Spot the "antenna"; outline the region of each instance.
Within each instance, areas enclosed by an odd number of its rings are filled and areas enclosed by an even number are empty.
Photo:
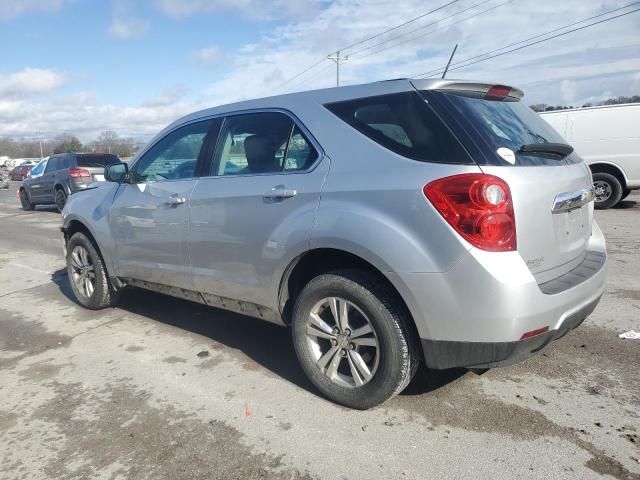
[[[444,79],[445,79],[446,73],[447,73],[453,58],[455,54],[458,47],[458,44],[456,44],[451,54],[444,70],[441,78]]]

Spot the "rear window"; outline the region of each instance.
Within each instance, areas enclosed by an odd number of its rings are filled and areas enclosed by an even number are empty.
[[[458,164],[473,164],[472,160],[454,136],[423,98],[415,92],[401,93],[370,97],[328,104],[324,106],[348,124],[372,140],[395,153],[414,160],[437,163]]]
[[[527,105],[519,101],[488,100],[471,94],[436,92],[422,92],[434,104],[436,109],[448,110],[444,115],[450,115],[454,117],[450,124],[465,130],[465,134],[471,136],[473,141],[480,145],[489,164],[496,165],[508,165],[512,164],[525,166],[560,165],[579,162],[581,158],[574,153],[564,158],[554,154],[532,153],[524,154],[518,151],[523,145],[545,143],[567,143],[556,130],[555,130]],[[497,152],[508,149],[514,152],[515,162],[507,160]],[[445,102],[436,101],[435,96],[441,97]]]
[[[104,154],[96,155],[98,154],[87,154],[83,155],[77,155],[77,163],[78,167],[103,167],[121,163],[121,160],[116,155]]]

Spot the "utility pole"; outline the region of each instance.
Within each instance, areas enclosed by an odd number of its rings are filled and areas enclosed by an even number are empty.
[[[458,47],[458,44],[456,44],[450,56],[444,71],[441,78],[444,79],[449,68],[453,58],[455,54]]]
[[[43,157],[43,152],[42,137],[42,133],[41,131],[37,131],[39,142],[40,154],[40,158],[42,161]]]
[[[336,87],[340,87],[340,65],[344,63],[348,60],[349,56],[340,57],[340,51],[336,51],[335,54],[329,55],[327,58],[332,61],[336,64]]]

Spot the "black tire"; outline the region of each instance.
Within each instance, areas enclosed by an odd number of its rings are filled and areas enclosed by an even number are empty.
[[[34,210],[35,206],[31,201],[29,198],[28,194],[24,188],[23,187],[20,191],[19,196],[21,204],[22,209],[26,211],[30,211]]]
[[[621,183],[616,177],[608,173],[600,172],[593,174],[593,183],[596,191],[595,208],[600,209],[607,209],[617,204],[622,199],[623,189]]]
[[[292,333],[294,345],[300,364],[310,380],[326,397],[335,402],[356,409],[367,409],[383,403],[399,393],[409,384],[420,364],[420,348],[410,315],[396,293],[376,276],[366,272],[355,270],[342,270],[320,275],[310,281],[304,288],[297,299],[294,307],[292,323]],[[330,379],[317,364],[317,353],[314,354],[307,335],[307,324],[312,309],[320,302],[329,297],[337,297],[346,300],[359,309],[367,318],[374,331],[378,346],[377,366],[370,380],[359,386],[343,386]],[[349,354],[346,348],[341,353]]]
[[[57,210],[61,213],[65,206],[67,201],[67,195],[65,191],[61,188],[56,188],[54,197]]]
[[[631,189],[625,189],[624,191],[623,189],[622,195],[620,200],[623,200],[629,196],[632,191]]]
[[[103,260],[96,247],[93,243],[85,234],[78,232],[73,235],[69,240],[67,244],[67,253],[66,257],[68,278],[77,301],[86,308],[94,310],[102,309],[114,306],[117,302],[118,298],[118,294],[109,280],[104,264]],[[79,272],[75,265],[73,257],[77,247],[82,248],[86,250],[89,263],[93,266],[93,290],[89,296],[76,281],[76,276]]]

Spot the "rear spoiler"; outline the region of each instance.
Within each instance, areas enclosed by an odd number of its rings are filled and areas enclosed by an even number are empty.
[[[466,81],[462,80],[426,79],[415,79],[410,82],[417,90],[431,90],[472,93],[484,98],[496,100],[498,99],[507,98],[514,100],[520,100],[524,95],[523,91],[514,87],[494,83]]]

